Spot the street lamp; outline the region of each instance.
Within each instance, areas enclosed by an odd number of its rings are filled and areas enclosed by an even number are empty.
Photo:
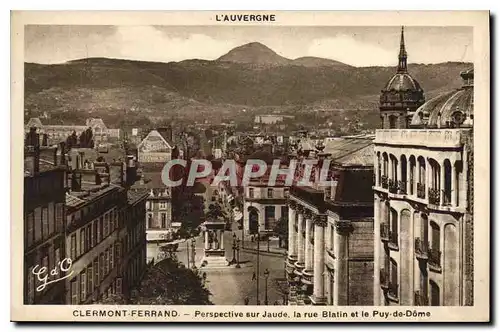
[[[236,241],[236,249],[235,247],[236,253],[236,266],[234,267],[239,268],[240,268],[240,259],[239,255],[240,251],[240,240],[239,237]]]
[[[236,236],[233,232],[233,241],[232,245],[233,255],[232,259],[229,264],[232,265],[230,264],[235,264],[236,262]]]
[[[269,270],[266,268],[264,272],[265,280],[265,300],[264,304],[267,305],[268,305],[268,284]]]
[[[196,250],[195,245],[195,241],[194,238],[191,242],[192,256],[192,266],[194,270],[196,268],[195,259],[196,255],[195,248]]]

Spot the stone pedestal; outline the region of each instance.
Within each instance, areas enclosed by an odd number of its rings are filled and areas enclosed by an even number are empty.
[[[225,221],[207,221],[203,224],[204,228],[205,244],[204,255],[200,263],[201,268],[218,268],[227,267],[229,263],[225,255],[225,251],[223,241],[223,235],[225,227]]]

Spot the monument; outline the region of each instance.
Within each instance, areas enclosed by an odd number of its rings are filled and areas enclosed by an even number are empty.
[[[225,255],[225,252],[223,240],[223,236],[226,223],[217,211],[214,211],[218,209],[211,205],[207,214],[207,220],[202,224],[204,231],[204,256],[201,260],[201,268],[214,268],[227,267],[229,263]]]

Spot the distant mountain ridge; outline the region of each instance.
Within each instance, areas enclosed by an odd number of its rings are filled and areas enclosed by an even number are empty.
[[[255,107],[281,107],[294,105],[301,106],[316,104],[331,104],[338,108],[376,108],[380,91],[396,71],[395,67],[355,67],[329,59],[313,57],[302,57],[293,60],[281,56],[263,44],[250,43],[235,48],[213,61],[195,59],[166,63],[100,58],[81,59],[54,65],[25,63],[25,110],[53,111],[89,111],[100,109],[120,113],[132,108],[159,114],[175,112],[193,112],[201,107],[212,105],[218,109],[233,109],[223,105],[245,105]],[[460,71],[472,67],[470,63],[448,62],[437,64],[409,64],[409,72],[420,83],[426,94],[427,99],[439,92],[461,87]]]

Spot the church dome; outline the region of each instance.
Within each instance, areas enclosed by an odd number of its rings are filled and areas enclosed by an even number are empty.
[[[399,92],[410,91],[422,91],[420,85],[410,74],[406,73],[396,73],[388,82],[385,87],[384,91],[395,91]]]
[[[444,93],[428,101],[418,108],[413,116],[411,123],[411,127],[444,128],[471,127],[473,120],[473,69],[469,69],[461,73],[463,84],[462,88],[452,91]]]
[[[404,38],[404,27],[401,31],[400,50],[399,50],[397,71],[387,82],[381,92],[380,99],[380,109],[383,129],[398,129],[407,128],[410,122],[412,116],[418,107],[422,105],[425,101],[424,92],[417,80],[408,72],[407,63],[407,55]]]

